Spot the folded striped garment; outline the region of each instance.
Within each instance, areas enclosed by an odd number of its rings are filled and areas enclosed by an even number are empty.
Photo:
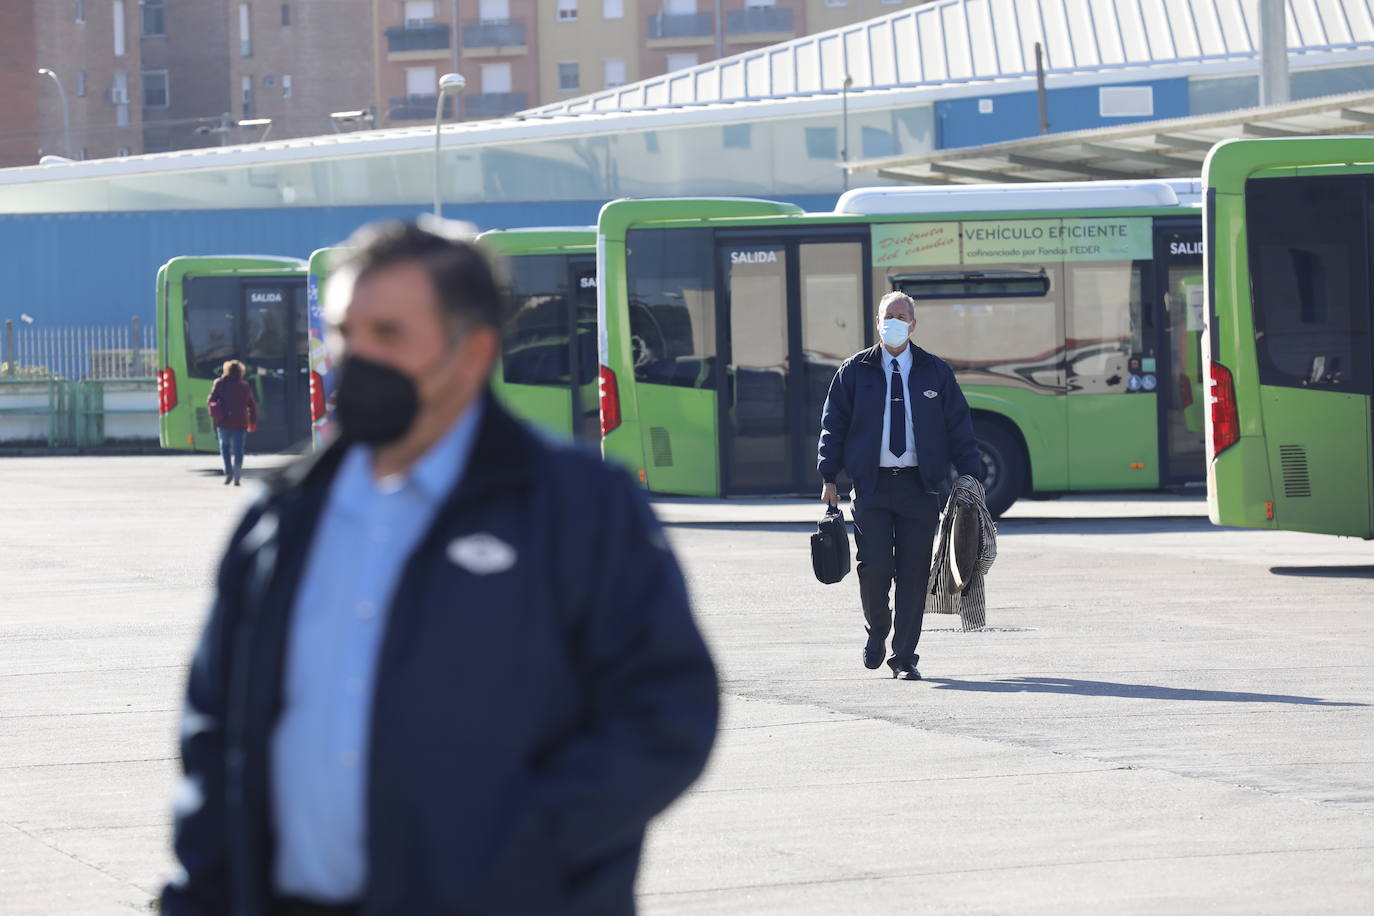
[[[996,525],[986,507],[986,494],[981,482],[965,474],[956,480],[943,514],[936,553],[932,564],[927,609],[935,613],[958,614],[965,632],[986,626],[984,578],[996,559]]]

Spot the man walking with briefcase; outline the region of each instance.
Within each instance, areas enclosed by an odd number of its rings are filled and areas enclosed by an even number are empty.
[[[888,664],[894,678],[921,680],[915,651],[920,637],[932,549],[940,512],[937,490],[952,463],[958,472],[982,480],[983,470],[967,402],[948,364],[909,341],[915,328],[914,302],[904,293],[890,292],[878,303],[877,324],[882,344],[853,355],[836,372],[823,409],[817,467],[824,480],[821,500],[832,507],[838,503],[837,475],[843,470],[854,480],[854,517],[861,598],[868,636],[863,652],[864,666],[871,670],[881,667],[890,631],[893,636]]]

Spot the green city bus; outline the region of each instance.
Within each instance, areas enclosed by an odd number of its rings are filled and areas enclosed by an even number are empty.
[[[267,256],[199,256],[172,258],[157,273],[157,315],[159,431],[162,448],[214,452],[219,447],[206,402],[211,386],[228,359],[243,361],[259,407],[258,426],[247,442],[253,451],[272,452],[297,448],[310,437],[310,396],[307,339],[306,264],[298,259]]]
[[[502,358],[493,375],[492,386],[496,396],[518,415],[554,435],[596,441],[600,433],[597,381],[595,228],[587,226],[492,230],[478,236],[478,242],[496,255],[509,292]],[[310,341],[312,392],[313,439],[317,445],[327,433],[334,389],[332,366],[325,345],[321,300],[335,247],[314,251],[309,260]]]
[[[1096,490],[1148,490],[1203,481],[1200,339],[1203,302],[1200,182],[1193,180],[860,189],[843,194],[832,213],[805,213],[790,204],[748,199],[619,200],[604,206],[597,226],[603,452],[629,466],[651,492],[697,495],[808,493],[819,487],[815,456],[821,410],[831,379],[843,359],[874,343],[876,300],[892,288],[906,291],[917,302],[915,341],[951,363],[970,402],[987,474],[990,507],[1000,514],[1020,496]]]
[[[1219,525],[1290,530],[1374,538],[1374,432],[1371,329],[1374,257],[1374,137],[1323,137],[1224,141],[1212,149],[1205,162],[1208,326],[1203,349],[1210,389],[1207,422],[1207,487],[1210,519]]]

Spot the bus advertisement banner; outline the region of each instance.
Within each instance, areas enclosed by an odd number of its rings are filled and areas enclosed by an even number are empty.
[[[1018,219],[983,221],[875,224],[871,229],[875,266],[896,265],[919,267],[952,264],[997,264],[1051,260],[1076,261],[1120,261],[1147,260],[1153,257],[1152,221],[1149,217]]]

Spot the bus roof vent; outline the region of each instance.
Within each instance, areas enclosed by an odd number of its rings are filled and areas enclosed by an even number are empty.
[[[926,214],[1000,211],[1114,209],[1144,207],[1177,207],[1187,202],[1180,199],[1180,192],[1200,200],[1202,182],[1187,180],[1123,180],[1109,181],[969,185],[952,187],[863,188],[846,192],[838,200],[834,213],[851,215]]]

